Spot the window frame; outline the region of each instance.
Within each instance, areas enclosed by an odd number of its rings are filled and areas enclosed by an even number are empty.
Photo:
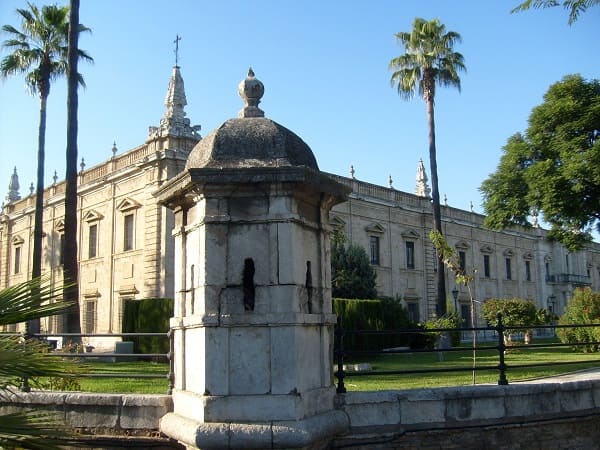
[[[409,269],[414,270],[416,266],[415,265],[415,242],[413,241],[405,241],[405,250],[406,264],[406,268]]]
[[[369,237],[369,250],[370,264],[379,266],[381,261],[380,256],[380,240],[379,236],[371,235]]]
[[[484,254],[483,257],[484,274],[484,278],[491,278],[491,266],[490,255],[488,254]]]
[[[89,224],[88,229],[88,259],[90,259],[98,257],[98,223],[94,222]],[[91,231],[94,230],[94,233]]]
[[[123,251],[131,251],[135,249],[135,212],[131,212],[123,215]]]
[[[21,272],[22,255],[22,251],[23,245],[19,243],[19,244],[14,245],[13,252],[14,250],[13,261],[13,274],[16,275],[20,274]]]

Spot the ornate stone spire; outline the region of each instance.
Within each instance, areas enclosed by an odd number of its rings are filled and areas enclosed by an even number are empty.
[[[417,167],[416,182],[415,193],[417,196],[429,198],[430,196],[430,189],[428,185],[428,179],[422,159],[420,159]]]
[[[184,86],[184,82],[180,72],[180,68],[176,65],[173,69],[164,103],[166,107],[165,113],[158,127],[149,127],[149,139],[160,137],[172,136],[179,137],[187,137],[199,139],[200,137],[199,133],[200,125],[190,126],[190,119],[185,117],[186,115],[184,108],[187,104]]]
[[[250,67],[246,78],[240,82],[238,89],[238,93],[243,100],[245,105],[243,109],[238,114],[238,118],[259,117],[264,117],[264,111],[257,107],[264,93],[264,86],[262,82],[256,78],[252,68]]]
[[[9,188],[8,186],[9,191],[6,197],[7,204],[8,203],[20,200],[19,187],[20,189],[17,171],[16,166],[10,179]]]

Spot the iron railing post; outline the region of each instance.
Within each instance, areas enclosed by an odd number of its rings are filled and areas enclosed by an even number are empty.
[[[169,382],[167,394],[171,395],[173,391],[175,378],[174,367],[174,330],[171,328],[168,333],[169,345],[169,352],[167,356],[169,363],[169,367],[168,380]]]
[[[29,384],[29,378],[26,374],[21,377],[21,382],[20,391],[25,392],[30,392],[31,388]],[[24,353],[28,352],[27,351],[28,339],[29,341],[30,335],[27,327],[26,331],[22,332],[21,334],[22,342]]]
[[[498,313],[497,317],[498,321],[497,325],[496,330],[498,334],[498,342],[499,362],[498,366],[499,374],[498,385],[508,385],[508,381],[506,377],[506,371],[507,367],[504,360],[506,347],[504,341],[504,334],[505,328],[502,321],[502,314]]]
[[[337,369],[335,375],[338,381],[336,391],[338,393],[346,393],[347,391],[344,384],[344,378],[345,376],[343,366],[344,359],[343,336],[344,332],[342,326],[341,317],[338,316],[336,326],[334,331],[337,349],[336,351]]]

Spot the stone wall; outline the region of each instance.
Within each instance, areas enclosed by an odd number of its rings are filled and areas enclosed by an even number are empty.
[[[596,449],[600,440],[600,380],[589,379],[584,381],[556,382],[502,386],[489,385],[375,392],[351,392],[336,396],[337,408],[348,416],[350,424],[348,432],[333,439],[327,448],[384,449],[400,448],[409,450],[450,449],[569,449]],[[69,426],[104,448],[181,448],[158,432],[158,420],[173,408],[170,396],[162,395],[90,394],[83,393],[34,392],[14,394],[0,401],[0,415],[22,408],[59,412]]]
[[[586,449],[599,448],[600,434],[600,380],[586,380],[560,383],[520,384],[505,386],[488,385],[395,391],[345,393],[338,396],[338,407],[346,413],[350,420],[350,429],[347,435],[334,440],[331,448],[385,449],[400,448],[409,450],[416,449],[451,449],[476,450],[488,448],[501,449]]]

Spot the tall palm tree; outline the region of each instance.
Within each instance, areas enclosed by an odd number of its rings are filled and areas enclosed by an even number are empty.
[[[67,66],[68,8],[54,5],[44,6],[40,9],[32,3],[28,3],[28,9],[16,9],[21,21],[21,31],[10,25],[4,25],[1,30],[10,36],[3,44],[4,48],[13,51],[0,61],[0,77],[5,78],[12,75],[25,74],[26,82],[32,94],[38,94],[40,99],[40,113],[39,117],[36,198],[31,279],[37,279],[41,276],[42,254],[44,173],[47,101],[52,81],[66,73]],[[30,323],[30,331],[34,333],[39,332],[39,319]],[[79,58],[91,61],[91,57],[79,49]],[[86,27],[79,25],[79,31],[89,31]],[[79,83],[84,85],[83,78],[78,74]]]
[[[427,21],[421,18],[415,18],[411,32],[399,32],[394,35],[405,48],[405,54],[392,59],[389,64],[389,69],[393,71],[391,78],[392,86],[397,85],[398,94],[405,99],[411,99],[417,94],[425,100],[428,124],[430,166],[431,172],[433,215],[433,229],[442,235],[441,220],[441,213],[438,180],[436,152],[434,112],[436,85],[455,87],[460,91],[461,84],[458,72],[466,70],[463,56],[453,50],[454,43],[462,41],[459,33],[446,30],[445,26],[437,19]],[[436,311],[438,316],[446,313],[446,292],[443,260],[438,253],[437,258],[437,294]]]
[[[77,234],[77,164],[78,150],[77,146],[78,126],[78,75],[77,66],[78,60],[77,56],[79,31],[78,27],[69,27],[67,61],[67,82],[68,86],[67,109],[67,131],[66,164],[65,218],[64,227],[65,236],[73,236],[69,239],[65,239],[63,270],[64,279],[74,282],[70,284],[64,284],[63,299],[74,303],[74,307],[66,314],[66,330],[71,333],[81,333],[80,312],[78,299],[79,295],[78,283],[77,239],[74,238]],[[69,24],[79,24],[79,0],[70,0]]]

